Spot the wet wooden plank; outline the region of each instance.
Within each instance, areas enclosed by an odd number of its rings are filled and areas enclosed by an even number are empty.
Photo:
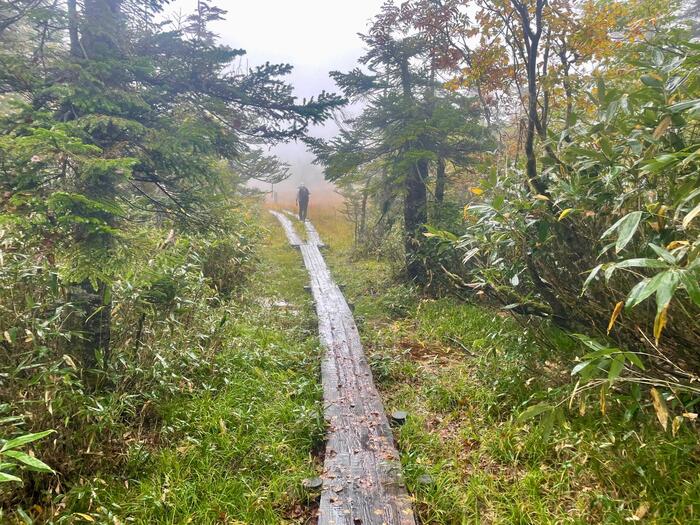
[[[291,245],[295,247],[299,247],[303,242],[297,234],[291,221],[281,213],[273,210],[269,210],[278,220],[282,226],[284,230],[288,240]]]
[[[391,430],[364,354],[355,322],[349,307],[340,289],[333,280],[319,249],[318,243],[312,240],[299,246],[309,277],[319,322],[319,336],[326,351],[322,360],[322,375],[324,398],[324,414],[328,427],[322,491],[318,525],[416,525],[412,505],[403,481],[399,456],[394,444]],[[292,245],[298,239],[292,224],[289,230],[276,212]]]
[[[321,239],[317,231],[311,222],[307,219],[304,223],[305,228],[306,232],[306,242],[312,244],[316,244],[320,248],[325,248],[326,246],[324,242]],[[298,215],[293,212],[289,210],[283,210],[284,213],[293,218],[297,220]]]
[[[326,247],[325,243],[321,239],[317,231],[313,225],[308,219],[304,223],[306,231],[306,243],[313,244],[320,248]]]

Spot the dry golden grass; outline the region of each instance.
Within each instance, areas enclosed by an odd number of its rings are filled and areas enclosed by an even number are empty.
[[[342,252],[349,250],[353,244],[353,225],[342,212],[343,208],[343,202],[337,197],[328,201],[318,204],[311,201],[308,210],[308,218],[316,228],[322,240],[332,249]],[[268,202],[264,205],[269,209],[280,210],[288,210],[296,213],[297,209],[295,202],[282,200],[276,203]],[[304,230],[297,228],[299,233],[302,234]]]

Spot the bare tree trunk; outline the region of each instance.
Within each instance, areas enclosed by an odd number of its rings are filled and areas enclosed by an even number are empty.
[[[367,207],[369,195],[369,186],[371,181],[371,177],[369,177],[366,182],[364,187],[362,191],[362,195],[360,212],[359,225],[359,229],[360,235],[364,238],[366,234],[366,223]]]
[[[445,177],[446,163],[444,157],[439,157],[437,161],[436,175],[435,190],[435,199],[439,206],[443,205],[445,190],[445,185],[446,181]]]
[[[409,279],[419,282],[425,281],[425,268],[420,258],[421,247],[423,239],[424,226],[427,221],[427,192],[426,183],[429,172],[429,164],[427,159],[420,159],[411,165],[406,174],[404,185],[405,192],[404,203],[404,241],[406,268],[407,275]],[[410,103],[414,103],[408,59],[402,56],[400,62],[401,80],[404,98]],[[418,141],[405,145],[405,151],[409,151],[418,145]]]
[[[67,2],[69,31],[70,47],[70,52],[73,57],[79,57],[83,55],[81,48],[79,37],[78,23],[77,0],[68,0]]]
[[[99,283],[97,291],[87,279],[81,283],[70,288],[69,299],[76,309],[73,315],[73,320],[70,324],[72,329],[80,333],[80,337],[73,342],[74,353],[81,361],[84,369],[95,369],[99,366],[98,355],[101,355],[103,360],[102,365],[108,364],[110,357],[111,322],[111,301],[108,297],[109,289],[107,283]]]
[[[531,20],[527,5],[517,0],[510,1],[518,13],[524,36],[525,51],[524,55],[527,80],[527,123],[524,149],[526,157],[526,175],[531,188],[539,194],[546,195],[547,189],[545,184],[538,174],[534,143],[539,118],[537,104],[538,91],[537,80],[537,68],[540,38],[542,34],[542,13],[546,0],[536,0],[535,13],[535,30],[533,31],[531,25]]]
[[[405,181],[405,189],[406,193],[404,201],[405,253],[407,274],[410,279],[420,282],[425,281],[425,269],[420,257],[420,249],[423,240],[424,226],[427,221],[427,193],[425,181],[428,175],[428,161],[423,159],[416,162],[410,169]]]
[[[536,132],[545,139],[546,114],[547,108],[546,102],[542,121],[538,113],[538,67],[539,45],[542,34],[542,20],[543,10],[547,0],[536,0],[534,16],[535,27],[534,32],[531,25],[532,21],[527,4],[518,0],[510,0],[518,14],[524,37],[524,58],[526,67],[527,85],[527,121],[524,147],[526,158],[526,175],[530,189],[538,194],[547,195],[548,191],[546,183],[538,172],[535,145]],[[528,271],[534,285],[538,292],[549,305],[552,311],[554,321],[561,325],[566,325],[569,318],[566,308],[549,286],[540,276],[532,254],[526,244],[523,247],[523,253]],[[543,63],[545,68],[548,53],[547,49]],[[556,159],[553,150],[552,155]]]
[[[91,58],[104,58],[121,56],[122,48],[122,41],[125,36],[125,29],[122,19],[121,8],[122,0],[84,0],[84,12],[85,22],[82,35],[84,48],[90,51]]]

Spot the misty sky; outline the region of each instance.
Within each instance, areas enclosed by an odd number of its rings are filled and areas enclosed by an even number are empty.
[[[220,36],[223,42],[233,47],[246,49],[248,65],[260,65],[266,61],[291,63],[295,69],[288,78],[294,86],[297,97],[308,97],[323,91],[338,91],[333,82],[328,76],[330,70],[348,71],[363,52],[362,43],[356,33],[366,31],[369,20],[378,12],[384,0],[213,0],[213,4],[228,11],[225,20],[212,27]],[[311,165],[312,156],[300,142],[279,145],[273,151],[283,160],[292,166],[293,177],[281,186],[281,192],[292,191],[302,179],[313,191],[324,187],[321,167]],[[196,6],[196,0],[176,0],[167,9],[167,13],[180,12],[190,14]],[[328,137],[335,135],[336,129],[334,122],[329,122],[322,128],[313,129],[313,135]]]

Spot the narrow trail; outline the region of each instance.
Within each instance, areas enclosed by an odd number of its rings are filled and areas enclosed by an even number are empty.
[[[416,525],[411,502],[402,478],[398,451],[394,446],[392,433],[363,351],[357,328],[350,309],[340,289],[334,282],[319,249],[323,245],[312,223],[305,221],[306,243],[298,236],[291,221],[282,213],[271,211],[281,223],[292,246],[299,248],[310,277],[311,288],[319,321],[319,336],[326,351],[322,361],[322,376],[325,418],[328,426],[322,490],[318,525]]]

